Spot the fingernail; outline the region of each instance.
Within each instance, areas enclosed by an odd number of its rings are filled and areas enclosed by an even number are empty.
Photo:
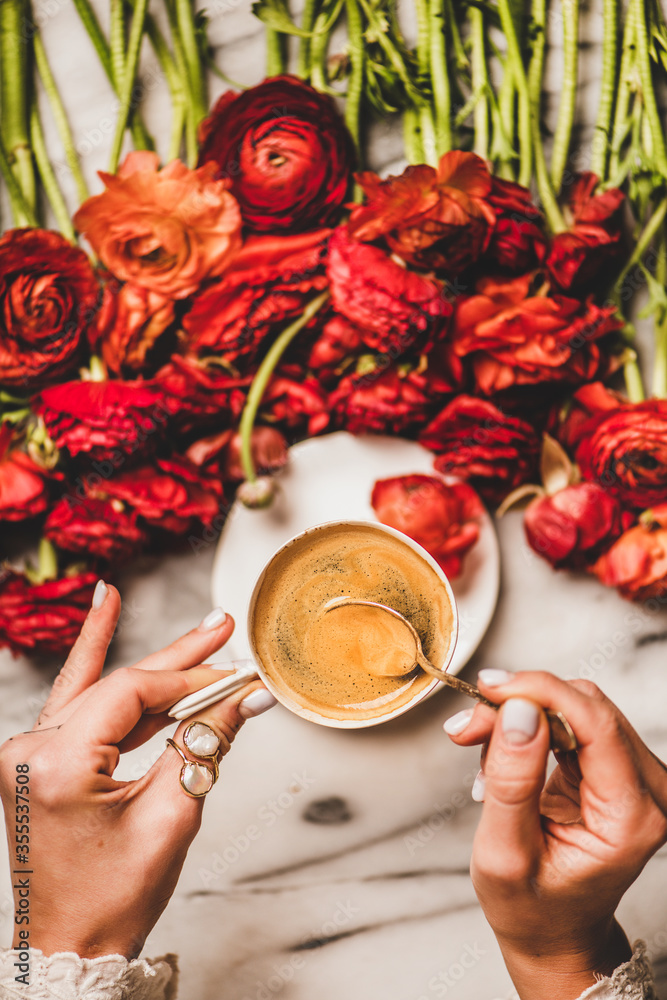
[[[103,604],[108,594],[108,588],[103,580],[100,579],[97,583],[94,592],[92,600],[92,610],[99,610]]]
[[[449,735],[454,736],[460,734],[467,727],[473,716],[474,709],[470,708],[459,712],[445,721],[443,725],[444,731]]]
[[[480,769],[475,779],[471,791],[471,797],[476,802],[483,802],[484,800],[486,779],[484,773]]]
[[[500,686],[507,683],[512,680],[514,675],[504,670],[487,668],[480,671],[477,679],[488,687],[493,687]]]
[[[260,715],[277,704],[276,698],[265,688],[260,688],[249,694],[239,705],[239,714],[246,719]]]
[[[205,631],[213,630],[221,626],[225,623],[227,616],[221,607],[217,607],[207,614],[198,627],[200,630]]]
[[[535,704],[527,700],[517,698],[508,700],[503,707],[501,715],[503,736],[506,742],[517,745],[528,743],[536,735],[539,724],[539,709]]]

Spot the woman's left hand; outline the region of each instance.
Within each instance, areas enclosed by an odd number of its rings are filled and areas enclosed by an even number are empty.
[[[167,710],[182,698],[226,675],[201,663],[227,641],[235,626],[231,618],[218,613],[167,647],[131,667],[118,669],[100,681],[106,653],[120,613],[120,596],[109,586],[100,605],[91,609],[79,637],[33,730],[10,739],[0,749],[0,791],[5,812],[12,870],[21,869],[16,846],[28,845],[29,866],[13,878],[17,914],[29,904],[29,923],[16,923],[14,946],[29,944],[48,955],[58,951],[74,952],[83,957],[112,954],[135,958],[174,890],[189,846],[199,828],[204,800],[187,797],[180,784],[181,758],[172,747],[167,748],[144,776],[134,781],[117,781],[113,776],[122,752],[135,748],[172,722]],[[226,753],[246,718],[276,703],[258,680],[196,716],[207,723],[220,738],[222,754]],[[29,824],[29,840],[19,841],[17,818],[20,826]],[[28,809],[17,810],[17,793],[28,799]],[[174,737],[181,747],[185,722]],[[22,877],[30,892],[26,897],[18,883]]]

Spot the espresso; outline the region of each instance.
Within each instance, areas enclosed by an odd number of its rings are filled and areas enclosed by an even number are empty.
[[[415,664],[415,645],[406,626],[385,611],[361,606],[345,606],[326,611],[327,604],[339,596],[374,601],[391,607],[406,617],[418,632],[427,658],[442,667],[451,645],[454,614],[447,590],[434,569],[409,545],[373,525],[344,524],[324,526],[301,537],[275,556],[262,580],[255,600],[252,635],[254,648],[266,674],[275,687],[297,705],[335,720],[368,719],[386,714],[409,702],[433,680]]]

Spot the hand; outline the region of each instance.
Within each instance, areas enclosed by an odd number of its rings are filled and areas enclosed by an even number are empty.
[[[14,947],[25,943],[19,932],[29,930],[29,944],[48,955],[58,951],[72,951],[85,958],[115,953],[135,958],[174,890],[189,846],[199,828],[204,800],[187,797],[179,783],[181,761],[177,752],[169,747],[142,778],[124,783],[113,778],[121,753],[139,746],[172,721],[166,712],[178,700],[226,675],[200,663],[227,641],[235,625],[229,617],[206,628],[207,621],[161,651],[130,668],[121,668],[100,680],[106,652],[120,613],[120,597],[115,588],[102,586],[103,603],[90,611],[79,637],[55,683],[34,730],[11,739],[0,748],[0,788],[6,820],[12,869],[16,869],[16,798],[18,773],[29,775],[29,885],[30,923],[15,926]],[[256,680],[223,701],[196,715],[220,735],[223,755],[246,718],[276,702]],[[179,726],[174,740],[181,746],[185,722]],[[243,701],[259,689],[264,695]]]
[[[620,712],[593,683],[585,681],[565,682],[547,673],[526,672],[513,675],[500,671],[481,671],[479,679],[481,691],[494,702],[503,703],[499,713],[482,705],[445,723],[453,740],[460,745],[489,744],[483,759],[485,789],[482,815],[474,842],[471,869],[474,886],[522,1000],[544,1000],[549,997],[571,1000],[595,982],[596,974],[607,975],[631,954],[626,937],[613,916],[620,900],[650,858],[667,839],[667,772],[663,764],[650,752]],[[558,755],[558,766],[545,784],[550,737],[543,709],[562,710],[576,734],[580,750],[575,754]]]

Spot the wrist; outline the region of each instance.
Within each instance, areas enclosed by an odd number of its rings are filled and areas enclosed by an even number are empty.
[[[504,960],[521,1000],[552,1000],[553,996],[558,996],[560,1000],[576,1000],[584,990],[592,986],[602,977],[611,976],[617,967],[631,958],[632,950],[624,932],[616,920],[612,919],[607,925],[587,932],[578,943],[563,949],[543,949],[538,942],[532,947],[498,939]]]

